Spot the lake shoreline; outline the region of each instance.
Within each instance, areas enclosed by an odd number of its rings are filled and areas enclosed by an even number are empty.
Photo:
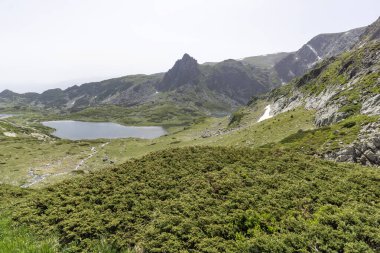
[[[65,120],[56,120],[52,121],[47,121],[41,122],[42,125],[55,129],[52,135],[62,139],[66,139],[74,141],[79,140],[113,139],[126,138],[154,139],[166,134],[168,133],[163,127],[157,126],[127,126],[112,122],[91,122],[87,121]]]

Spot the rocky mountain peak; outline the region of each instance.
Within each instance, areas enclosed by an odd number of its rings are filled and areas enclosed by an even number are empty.
[[[189,55],[190,54],[185,53],[182,58],[181,61],[193,61],[197,62],[194,58]]]
[[[173,67],[165,74],[162,80],[158,85],[158,89],[164,91],[171,90],[187,84],[193,85],[197,83],[199,79],[201,73],[198,62],[192,57],[187,53],[183,55],[182,59],[177,60]]]

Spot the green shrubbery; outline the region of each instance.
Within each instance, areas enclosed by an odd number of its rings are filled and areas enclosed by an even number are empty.
[[[42,238],[35,235],[36,234],[24,225],[16,226],[14,222],[10,219],[11,214],[10,212],[17,203],[28,197],[33,192],[10,186],[4,185],[0,185],[0,253],[12,253],[16,252],[29,253],[52,253],[57,252],[57,243],[53,237],[46,235]]]
[[[244,111],[239,110],[235,112],[230,116],[230,118],[228,126],[231,127],[235,127],[239,125],[243,118],[246,114],[245,112],[244,114]]]
[[[110,250],[135,249],[147,252],[308,252],[312,251],[327,252],[377,252],[380,246],[379,181],[380,172],[376,169],[331,163],[297,153],[275,150],[194,147],[162,151],[148,155],[140,159],[128,162],[123,165],[75,180],[69,181],[38,191],[15,208],[13,219],[22,224],[27,224],[42,235],[56,234],[61,245],[65,247],[67,252],[94,252],[101,245],[111,245]]]

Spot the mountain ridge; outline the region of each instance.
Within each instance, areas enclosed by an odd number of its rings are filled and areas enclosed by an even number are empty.
[[[201,111],[207,115],[227,114],[239,107],[248,103],[252,97],[268,92],[290,80],[289,73],[293,73],[292,77],[299,77],[323,60],[348,50],[354,46],[365,31],[374,30],[373,36],[378,36],[376,32],[376,25],[359,28],[340,33],[322,34],[315,36],[296,52],[271,54],[263,56],[248,57],[238,60],[231,59],[216,63],[209,63],[199,64],[196,60],[186,53],[166,72],[149,75],[132,75],[79,85],[75,85],[65,89],[52,89],[45,91],[40,94],[34,93],[17,94],[8,90],[0,93],[0,107],[24,106],[51,110],[62,113],[71,112],[77,112],[87,108],[103,106],[114,105],[131,108],[147,105],[153,106],[165,103],[171,103],[178,107],[187,107]],[[360,41],[364,41],[363,37]]]
[[[296,77],[303,75],[308,70],[312,68],[315,64],[323,59],[331,57],[339,54],[352,48],[359,40],[361,34],[365,31],[366,27],[359,28],[355,28],[345,32],[320,34],[314,37],[294,53],[291,53],[283,59],[278,62],[274,67],[278,74],[281,81],[285,83]]]

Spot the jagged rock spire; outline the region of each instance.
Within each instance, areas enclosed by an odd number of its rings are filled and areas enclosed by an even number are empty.
[[[188,54],[186,52],[181,59],[177,60],[173,67],[165,74],[161,82],[158,87],[159,90],[167,91],[168,90],[174,89],[183,85],[190,84],[195,84],[198,82],[200,74],[199,66],[196,60]]]

